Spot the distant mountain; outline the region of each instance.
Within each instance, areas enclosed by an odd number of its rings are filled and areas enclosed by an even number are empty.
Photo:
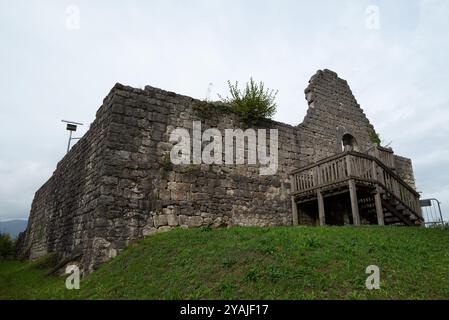
[[[16,239],[19,233],[25,230],[27,226],[27,220],[12,220],[8,221],[0,221],[0,233],[8,233],[14,239]]]

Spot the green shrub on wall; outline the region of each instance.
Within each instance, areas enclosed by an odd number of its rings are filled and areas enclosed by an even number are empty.
[[[250,80],[246,85],[245,89],[242,92],[238,87],[238,81],[234,85],[228,80],[228,84],[231,96],[230,98],[224,98],[220,97],[223,102],[229,104],[233,110],[237,112],[242,118],[242,120],[247,126],[256,125],[262,120],[271,118],[274,114],[276,110],[276,106],[275,99],[278,92],[267,88],[266,90],[263,82],[256,83],[251,77]]]
[[[224,115],[222,114],[227,114],[233,111],[229,105],[224,103],[220,101],[211,102],[207,101],[198,101],[193,104],[193,109],[198,117],[202,120],[213,119],[219,119]]]
[[[378,146],[382,145],[381,144],[381,140],[380,135],[375,131],[373,130],[369,132],[370,139],[372,143]]]

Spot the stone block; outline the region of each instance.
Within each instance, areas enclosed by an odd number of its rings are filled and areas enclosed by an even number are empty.
[[[171,230],[173,228],[169,226],[162,226],[157,229],[157,233],[166,232]]]
[[[173,214],[169,214],[168,216],[167,214],[167,222],[169,226],[175,226],[179,225],[179,220],[178,216]]]
[[[187,221],[187,225],[190,227],[198,227],[202,225],[203,223],[203,218],[202,218],[199,216],[190,216],[192,217],[188,217]]]
[[[167,215],[157,215],[153,217],[154,222],[154,226],[157,227],[164,226],[168,224],[167,217]]]

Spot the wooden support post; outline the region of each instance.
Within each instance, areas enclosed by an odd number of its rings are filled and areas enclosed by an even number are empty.
[[[318,207],[319,215],[319,220],[320,226],[324,226],[325,224],[325,219],[324,202],[323,197],[320,190],[317,190]]]
[[[377,167],[377,165],[375,161],[372,161],[372,180],[375,180],[373,181],[378,182]]]
[[[378,223],[378,225],[384,226],[384,217],[382,205],[381,196],[379,189],[377,189],[375,195],[374,195],[376,211],[377,215]]]
[[[298,225],[298,209],[296,201],[294,197],[295,196],[291,196],[292,206],[293,223],[293,225]]]
[[[346,165],[347,171],[347,175],[349,178],[352,174],[352,170],[351,161],[350,155],[348,155],[344,158],[346,158]]]
[[[316,167],[317,173],[317,183],[316,187],[319,187],[322,183],[321,167],[319,166]]]
[[[360,219],[358,204],[356,188],[355,182],[352,178],[349,181],[349,188],[351,204],[352,213],[353,219],[353,223],[355,226],[359,226],[361,224]]]
[[[349,216],[347,211],[345,210],[343,213],[344,226],[345,225],[350,225],[350,221]]]

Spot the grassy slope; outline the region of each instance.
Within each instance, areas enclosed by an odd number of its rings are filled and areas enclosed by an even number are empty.
[[[69,291],[64,288],[65,279],[61,277],[43,276],[46,270],[38,267],[39,262],[0,262],[0,299],[20,298],[155,299],[310,299],[318,298],[351,299],[379,298],[394,299],[400,298],[419,299],[449,298],[449,231],[422,228],[374,227],[333,227],[315,228],[301,227],[204,229],[176,230],[150,237],[130,246],[117,257],[82,280],[80,291]],[[381,271],[381,290],[370,290],[365,289],[366,267],[372,264],[379,266]]]

